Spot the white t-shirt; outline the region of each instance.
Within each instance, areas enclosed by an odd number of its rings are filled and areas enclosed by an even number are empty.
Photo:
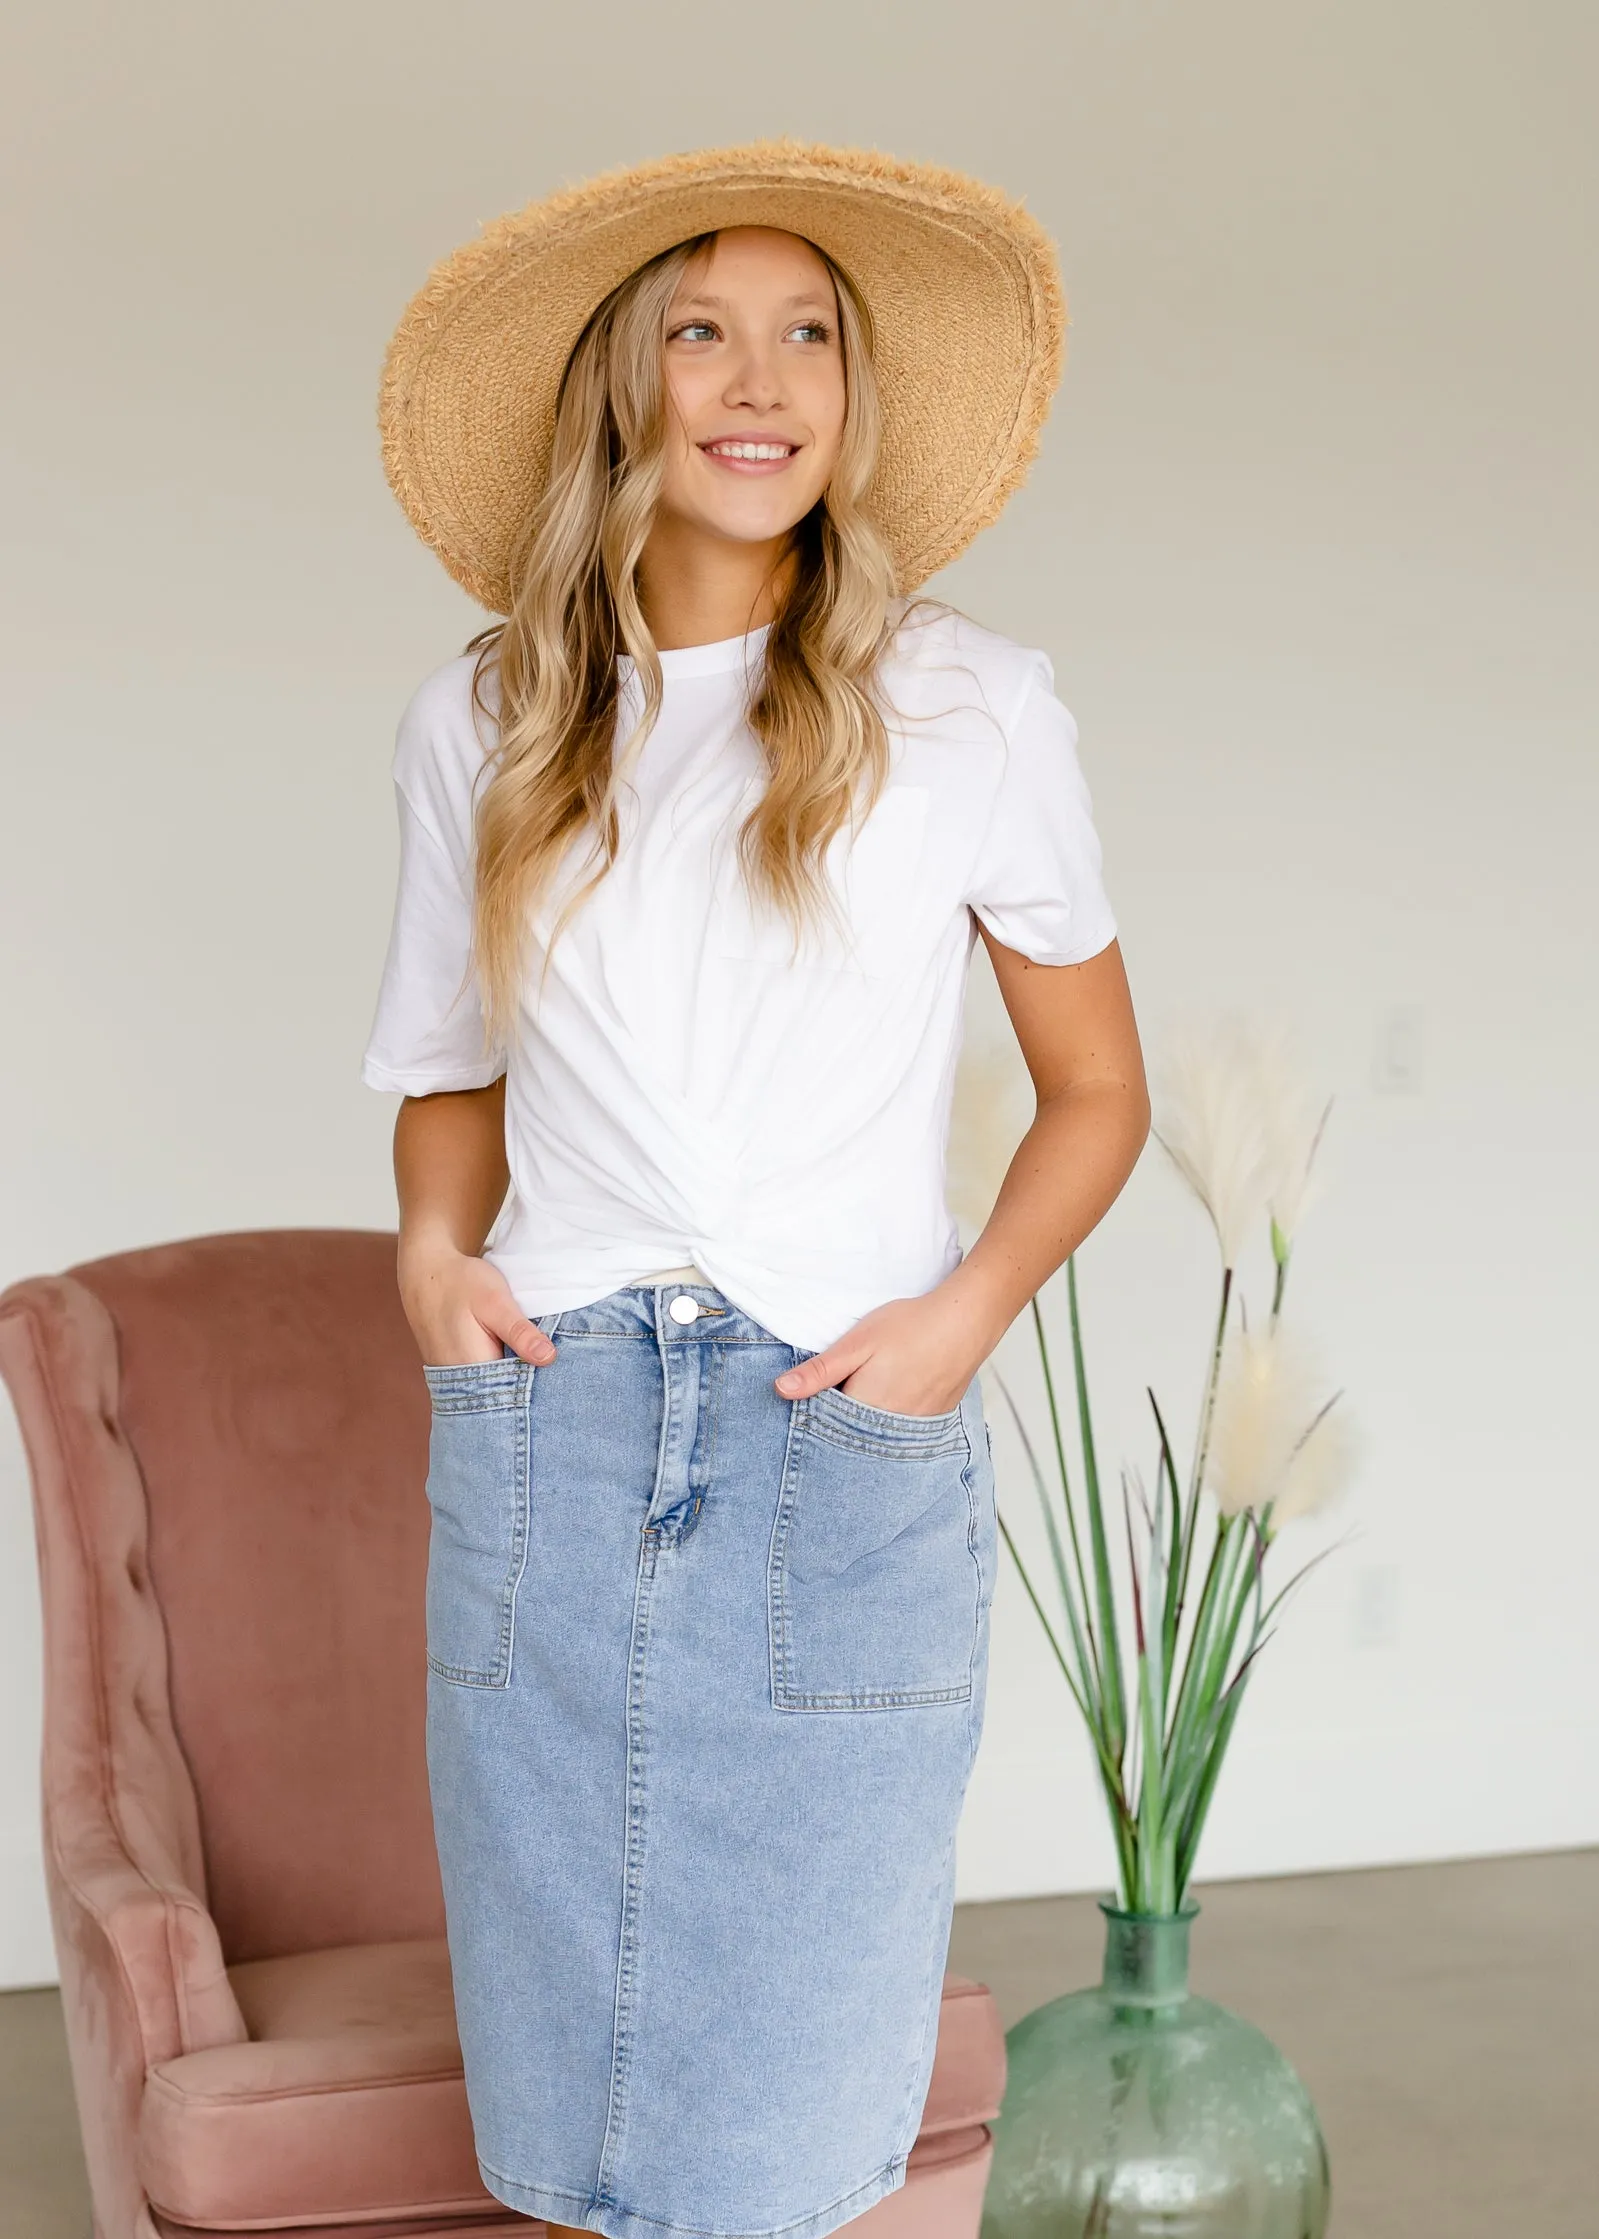
[[[976,912],[998,941],[1045,965],[1068,965],[1098,954],[1115,936],[1071,717],[1055,696],[1049,660],[942,609],[904,624],[884,664],[891,781],[851,847],[848,825],[831,842],[825,869],[853,938],[815,931],[793,963],[786,920],[749,903],[733,843],[765,780],[762,751],[743,718],[765,634],[661,653],[665,704],[632,763],[617,861],[555,941],[537,1013],[525,1001],[511,1049],[485,1053],[475,983],[466,981],[472,870],[472,790],[485,754],[471,702],[472,654],[453,659],[422,682],[400,720],[394,760],[401,838],[397,906],[362,1078],[374,1088],[417,1095],[485,1086],[505,1072],[509,1195],[485,1251],[529,1317],[583,1304],[673,1264],[690,1263],[786,1344],[821,1350],[880,1302],[929,1291],[962,1256],[944,1188],[945,1145]],[[529,989],[535,985],[554,911],[548,902],[533,917]],[[625,662],[619,740],[633,731],[639,686]],[[586,836],[563,859],[562,874],[589,870]]]

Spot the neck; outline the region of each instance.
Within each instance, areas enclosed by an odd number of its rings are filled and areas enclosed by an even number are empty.
[[[707,644],[743,635],[772,621],[791,583],[794,565],[790,539],[786,536],[755,544],[711,536],[691,523],[659,516],[650,532],[638,568],[640,598],[653,640],[663,650]]]

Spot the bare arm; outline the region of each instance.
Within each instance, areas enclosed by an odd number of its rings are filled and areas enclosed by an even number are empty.
[[[1150,1113],[1138,1035],[1118,943],[1079,965],[1043,966],[995,941],[978,922],[1037,1097],[1036,1117],[1013,1157],[989,1220],[958,1268],[922,1298],[891,1300],[865,1316],[831,1346],[776,1381],[785,1397],[802,1397],[835,1383],[866,1402],[912,1414],[936,1414],[957,1405],[971,1377],[1030,1299],[1102,1218],[1129,1176],[1147,1137]]]
[[[504,1077],[487,1088],[404,1098],[395,1125],[394,1164],[400,1216],[398,1269],[401,1300],[424,1362],[443,1365],[502,1358],[502,1340],[528,1361],[543,1365],[556,1357],[553,1343],[521,1313],[500,1273],[479,1256],[504,1198],[509,1180],[504,1144]]]
[[[1015,1153],[985,1228],[948,1282],[972,1300],[974,1310],[998,1336],[1100,1221],[1122,1189],[1147,1139],[1150,1110],[1141,1052],[1119,943],[1080,965],[1042,967],[981,931],[1036,1094],[1036,1117]]]

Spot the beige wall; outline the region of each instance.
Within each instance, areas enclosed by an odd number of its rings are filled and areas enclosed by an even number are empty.
[[[1290,1018],[1338,1100],[1335,1196],[1310,1234],[1296,1282],[1367,1427],[1362,1484],[1252,1699],[1206,1861],[1217,1874],[1599,1839],[1592,1578],[1599,1549],[1586,1395],[1594,1349],[1595,922],[1594,17],[1579,5],[1374,0],[872,7],[822,0],[779,21],[724,6],[417,5],[415,0],[93,8],[70,1],[9,21],[0,138],[7,183],[5,662],[3,1278],[215,1227],[388,1220],[387,1105],[356,1078],[386,932],[393,847],[387,764],[394,721],[416,678],[460,646],[477,616],[406,530],[379,474],[372,401],[382,343],[428,263],[497,211],[594,169],[692,144],[777,131],[862,142],[975,170],[1022,192],[1061,242],[1074,322],[1068,378],[1032,484],[948,582],[979,618],[1050,649],[1081,730],[1129,962],[1149,1032],[1192,1008],[1233,1004]],[[1107,1859],[1079,1744],[1009,1579],[1001,1599],[989,1731],[962,1840],[967,1894],[1102,1883]],[[1209,1280],[1203,1231],[1152,1158],[1084,1258],[1110,1440],[1133,1440],[1147,1374],[1182,1405]],[[0,1982],[53,1973],[35,1858],[36,1621],[21,1461],[0,1452]]]

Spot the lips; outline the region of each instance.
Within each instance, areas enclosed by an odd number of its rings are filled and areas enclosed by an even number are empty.
[[[721,464],[741,469],[781,467],[795,456],[800,446],[785,439],[773,437],[732,437],[710,441],[699,446],[703,454]]]
[[[792,455],[797,446],[782,440],[764,439],[721,439],[703,446],[713,456],[763,460],[785,458]]]

